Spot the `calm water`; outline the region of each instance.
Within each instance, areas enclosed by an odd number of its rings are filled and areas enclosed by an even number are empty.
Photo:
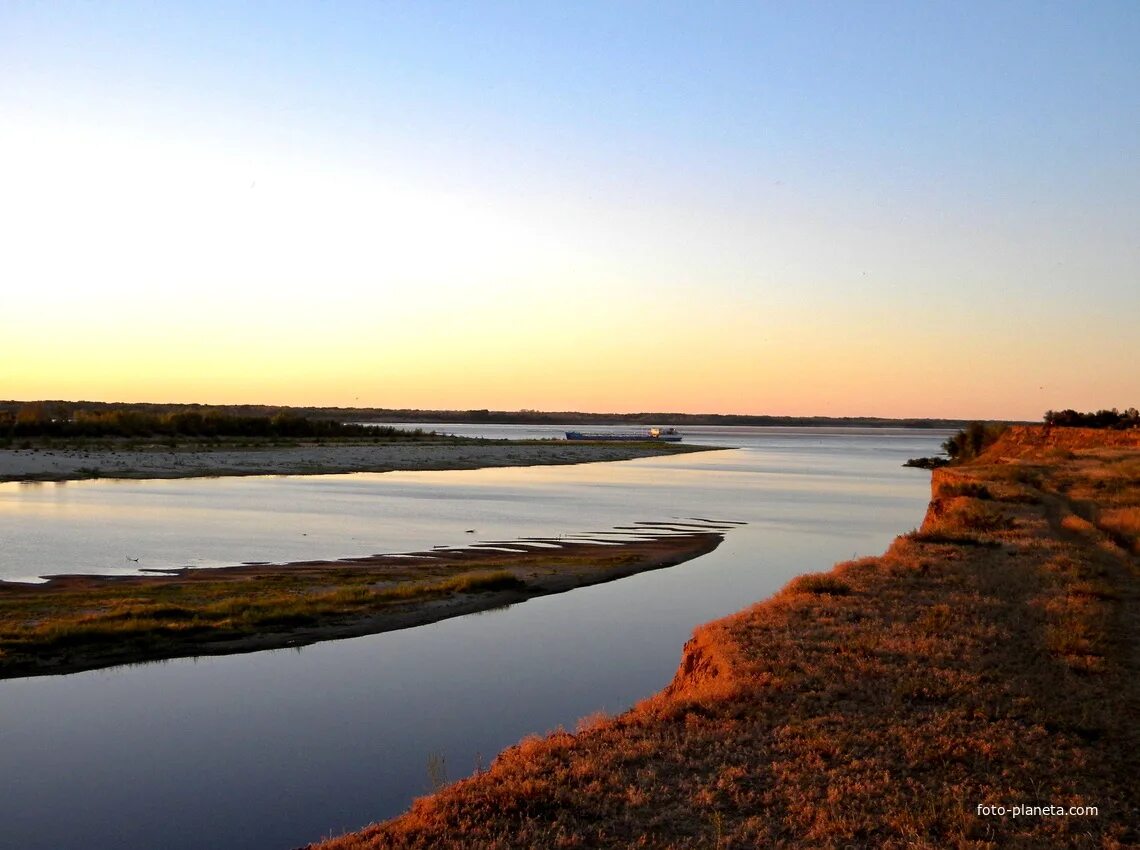
[[[688,439],[740,449],[609,464],[496,470],[137,482],[92,481],[58,485],[0,485],[0,566],[10,578],[64,572],[357,555],[494,539],[578,534],[641,521],[693,516],[744,521],[714,553],[675,568],[411,630],[253,655],[181,660],[58,677],[0,682],[0,846],[27,848],[287,848],[400,812],[429,786],[429,764],[444,759],[450,779],[460,778],[521,737],[566,725],[599,710],[618,712],[669,682],[692,627],[768,596],[795,574],[827,568],[837,560],[881,551],[894,535],[919,524],[930,491],[928,474],[899,467],[905,458],[934,452],[945,434],[926,431],[686,428]]]

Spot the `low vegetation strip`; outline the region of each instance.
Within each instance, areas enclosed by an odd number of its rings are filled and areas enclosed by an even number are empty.
[[[0,583],[0,678],[74,672],[119,664],[194,655],[230,653],[291,646],[418,625],[685,562],[717,547],[727,527],[706,522],[704,529],[611,545],[584,543],[509,544],[510,551],[488,548],[439,549],[408,555],[380,555],[349,560],[177,570],[161,576],[61,576],[40,584]]]
[[[25,404],[14,410],[0,408],[0,441],[33,438],[46,438],[80,440],[95,438],[157,438],[172,439],[203,438],[329,438],[348,437],[402,441],[415,441],[441,439],[435,432],[343,422],[327,418],[309,418],[282,410],[271,415],[236,415],[220,409],[190,410],[162,412],[134,409],[110,409],[60,408],[41,402]]]
[[[672,686],[621,716],[592,720],[575,732],[528,740],[504,752],[487,770],[418,801],[402,817],[314,846],[326,850],[370,848],[569,848],[604,847],[705,848],[1119,848],[1140,846],[1140,557],[1140,434],[1103,441],[1101,432],[1070,432],[1059,449],[1040,427],[1007,431],[977,459],[934,472],[931,503],[921,528],[897,539],[883,556],[843,563],[829,573],[800,577],[769,601],[696,630]]]

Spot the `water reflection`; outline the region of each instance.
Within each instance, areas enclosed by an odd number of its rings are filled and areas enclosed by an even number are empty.
[[[224,548],[249,531],[252,550],[289,530],[319,529],[318,553],[348,527],[366,539],[338,543],[354,554],[469,543],[472,526],[486,542],[577,533],[646,521],[682,523],[693,517],[744,520],[712,554],[673,568],[411,630],[253,655],[180,660],[59,677],[0,682],[0,841],[20,848],[286,848],[396,813],[429,788],[431,756],[444,757],[450,777],[457,778],[527,734],[567,726],[596,711],[618,712],[668,682],[692,627],[766,597],[795,574],[825,568],[836,560],[881,551],[895,534],[918,524],[928,497],[928,474],[899,467],[904,458],[933,452],[941,434],[875,434],[783,436],[729,453],[712,453],[608,465],[311,479],[213,479],[202,489],[193,482],[135,482],[114,491],[140,503],[169,483],[178,494],[172,533],[178,546],[197,533],[204,551],[224,551],[227,563],[245,559]],[[77,534],[73,549],[53,549],[50,537],[40,538],[39,549],[73,565],[88,556]],[[90,497],[85,481],[67,488],[96,513],[110,488]],[[226,520],[227,506],[245,505],[238,522]],[[129,505],[119,504],[105,517],[130,517]],[[377,543],[419,536],[429,539],[410,545]],[[146,522],[129,526],[162,538]]]

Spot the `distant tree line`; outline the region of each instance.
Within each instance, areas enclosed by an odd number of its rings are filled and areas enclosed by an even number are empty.
[[[39,437],[78,438],[129,437],[172,438],[320,438],[343,437],[412,441],[435,438],[437,434],[419,429],[407,430],[391,427],[344,423],[336,420],[305,418],[285,411],[266,416],[247,416],[230,414],[211,409],[158,413],[132,409],[76,410],[63,413],[44,403],[35,402],[25,404],[14,410],[0,410],[0,437],[15,438]]]
[[[742,426],[906,428],[938,429],[964,426],[966,420],[913,418],[797,416],[668,412],[606,413],[574,411],[540,411],[528,409],[509,411],[482,409],[453,410],[389,409],[362,409],[342,411],[343,415],[361,421],[370,419],[392,422],[482,423],[547,425],[603,425],[607,424],[692,426],[697,425]]]
[[[209,412],[242,417],[270,417],[283,413],[307,419],[362,423],[466,423],[584,425],[613,424],[638,425],[720,425],[743,426],[962,428],[969,420],[869,417],[796,416],[667,412],[609,413],[574,411],[541,411],[530,409],[510,411],[483,409],[450,410],[324,407],[294,407],[259,405],[223,405],[45,400],[36,402],[0,400],[0,419],[7,412],[15,416],[24,405],[37,404],[44,406],[54,418],[71,419],[78,410],[93,412],[127,410],[157,415],[190,412],[205,413]]]
[[[1140,427],[1140,412],[1134,406],[1123,411],[1113,408],[1109,410],[1100,410],[1095,412],[1081,413],[1071,409],[1056,411],[1050,410],[1045,413],[1044,418],[1045,425],[1057,427],[1080,427],[1102,429],[1127,429]]]

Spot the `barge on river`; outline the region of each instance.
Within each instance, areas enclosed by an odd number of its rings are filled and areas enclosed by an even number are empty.
[[[654,427],[639,432],[590,432],[570,431],[566,432],[566,439],[577,441],[648,441],[681,442],[683,438],[676,428],[658,428]]]

